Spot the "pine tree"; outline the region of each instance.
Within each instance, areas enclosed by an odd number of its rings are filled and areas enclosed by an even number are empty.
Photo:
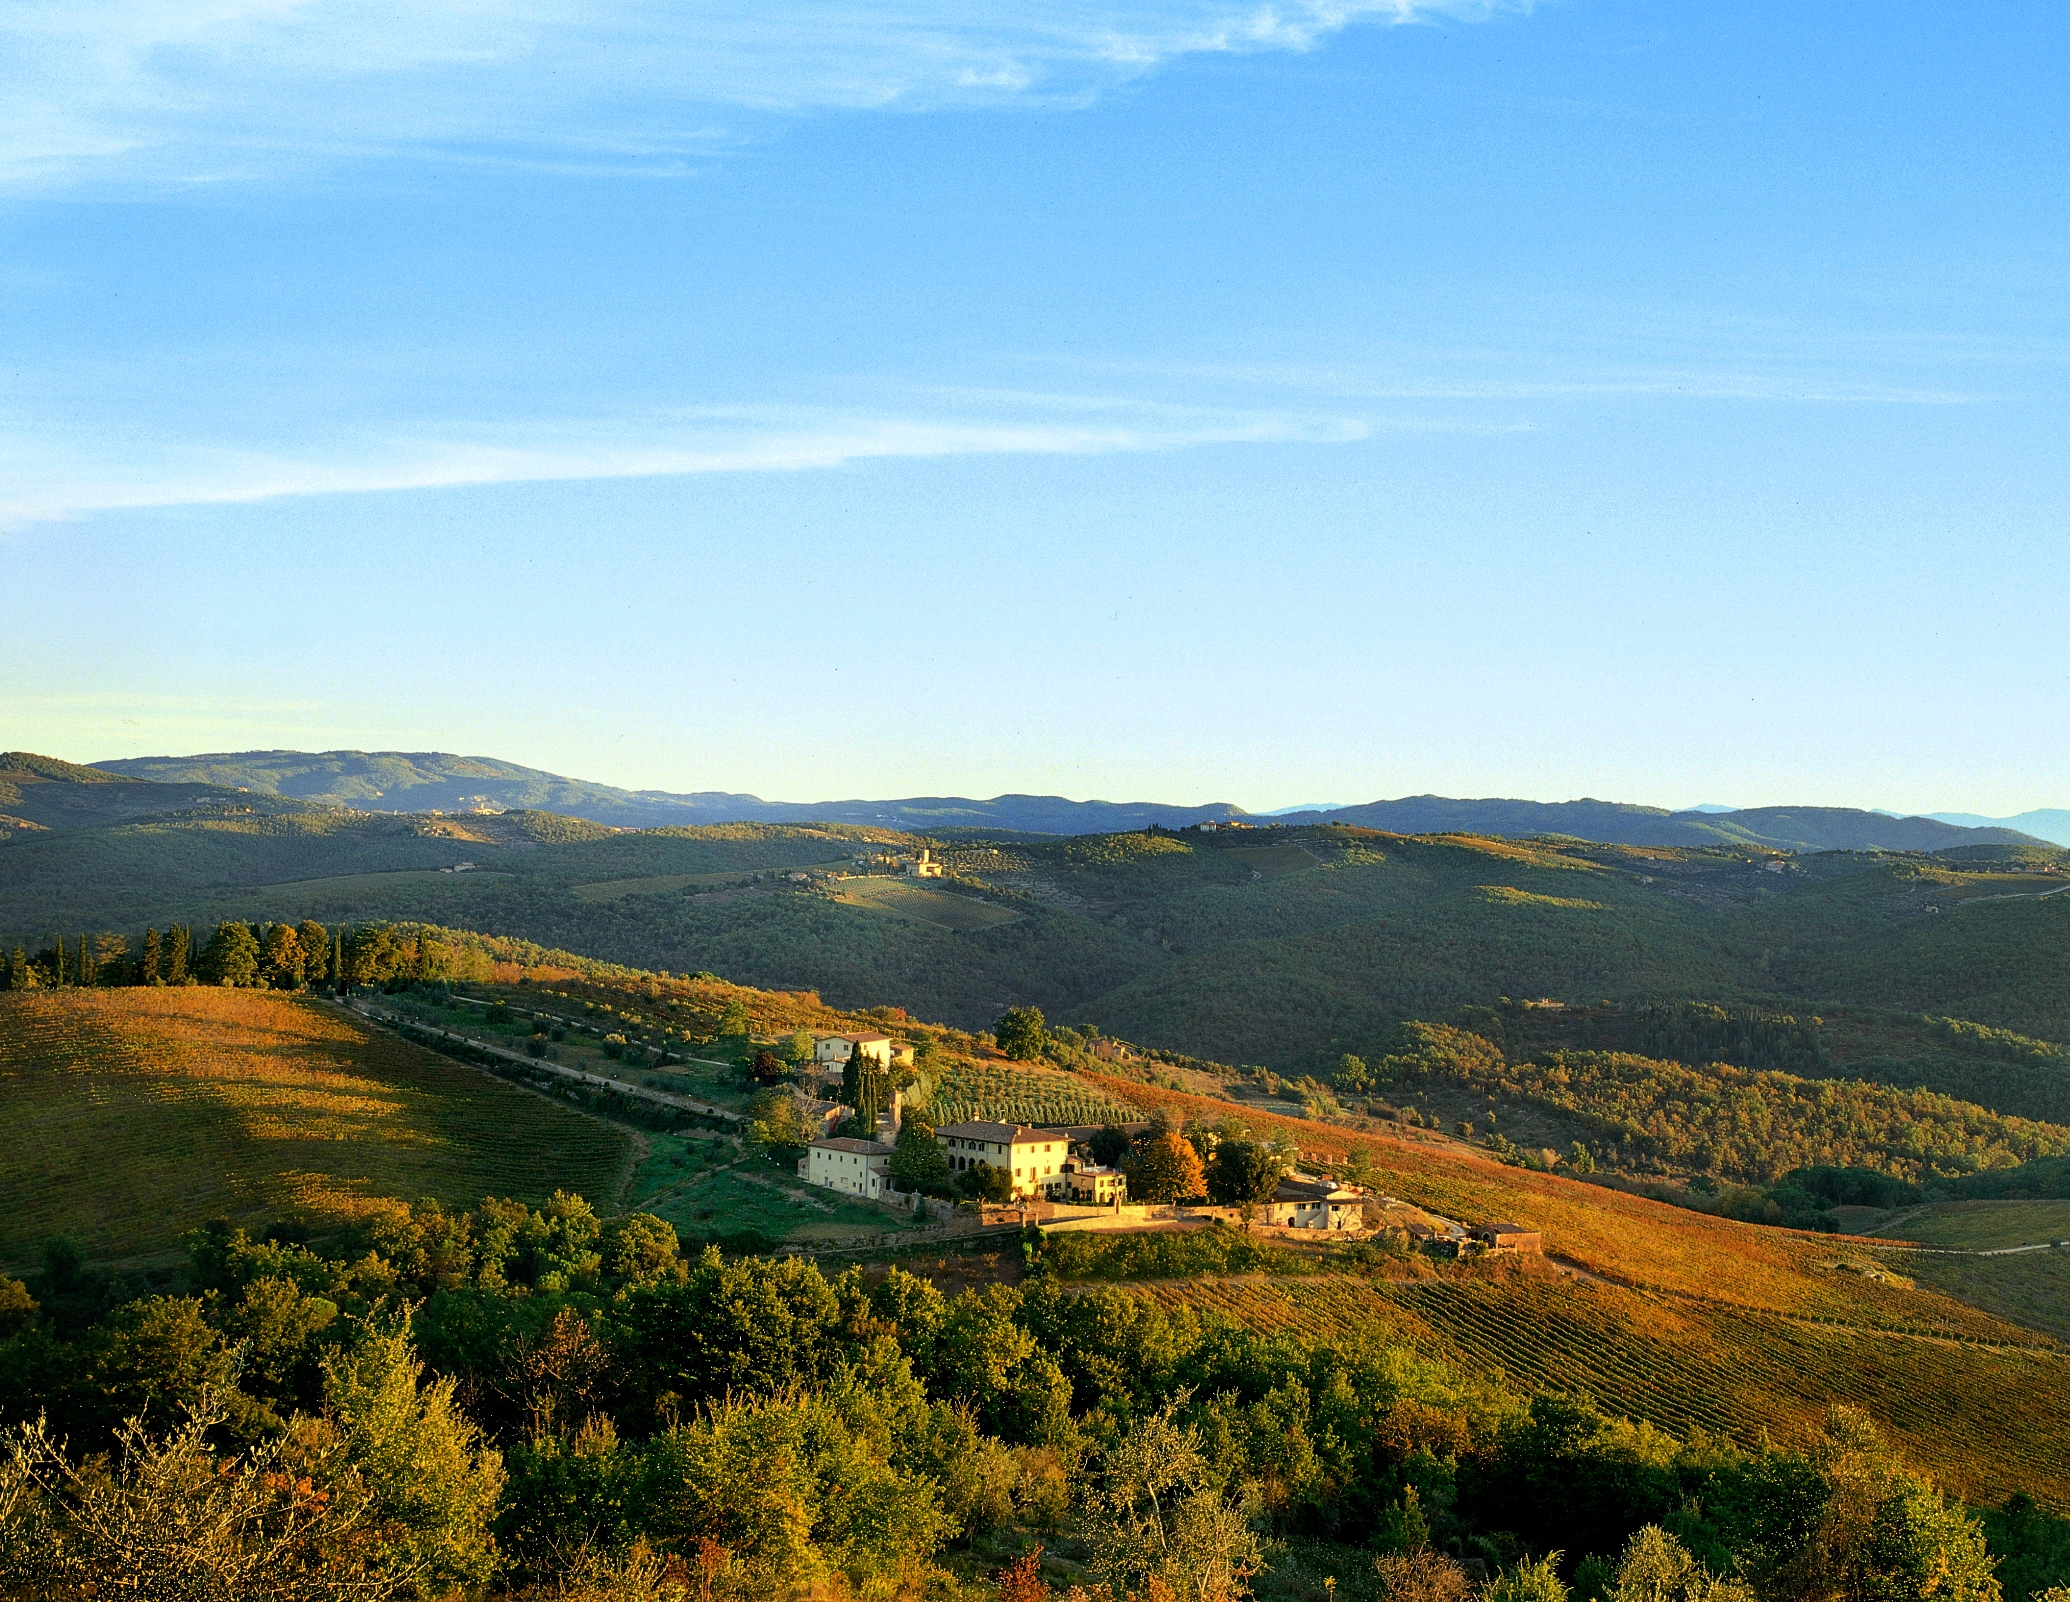
[[[155,986],[164,984],[162,974],[163,955],[160,932],[154,927],[146,930],[138,965],[137,981],[140,985]]]

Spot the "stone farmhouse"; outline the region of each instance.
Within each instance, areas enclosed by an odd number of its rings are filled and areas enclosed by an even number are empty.
[[[1270,1198],[1257,1210],[1258,1222],[1278,1227],[1339,1230],[1362,1230],[1368,1193],[1357,1187],[1339,1185],[1332,1181],[1295,1175],[1282,1179]]]

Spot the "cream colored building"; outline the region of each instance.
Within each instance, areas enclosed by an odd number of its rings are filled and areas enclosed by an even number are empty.
[[[1104,1206],[1125,1203],[1127,1199],[1127,1180],[1119,1169],[1085,1164],[1071,1166],[1066,1175],[1071,1200],[1076,1204]]]
[[[1004,1169],[1011,1177],[1014,1195],[1063,1199],[1070,1195],[1069,1138],[1058,1131],[995,1122],[979,1121],[940,1126],[935,1132],[946,1150],[953,1175],[981,1165]]]
[[[877,1063],[878,1067],[889,1068],[894,1061],[894,1042],[885,1034],[873,1032],[856,1032],[818,1037],[815,1043],[815,1062],[821,1066],[844,1066],[857,1051]]]
[[[1362,1228],[1367,1193],[1358,1187],[1341,1185],[1329,1180],[1297,1175],[1282,1179],[1270,1199],[1258,1208],[1258,1222],[1284,1227],[1341,1230]]]
[[[836,1136],[813,1141],[807,1148],[806,1156],[800,1163],[800,1177],[808,1183],[864,1199],[879,1199],[889,1187],[888,1166],[893,1148],[878,1142],[854,1137]]]

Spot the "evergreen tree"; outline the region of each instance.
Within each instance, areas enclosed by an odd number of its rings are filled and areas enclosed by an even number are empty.
[[[1001,1052],[1012,1061],[1032,1061],[1042,1054],[1049,1042],[1044,1015],[1038,1007],[1009,1008],[995,1024],[994,1035]]]
[[[185,985],[189,979],[189,960],[191,944],[191,933],[186,925],[175,925],[170,929],[165,971],[165,982],[169,985]]]
[[[162,940],[159,931],[154,927],[146,930],[137,969],[137,984],[155,987],[164,983],[162,974],[163,962]]]
[[[950,1178],[947,1153],[931,1128],[919,1118],[909,1116],[903,1121],[889,1165],[889,1176],[894,1187],[900,1191],[939,1194],[946,1191]]]
[[[16,945],[8,957],[3,970],[0,970],[0,988],[18,991],[34,988],[34,977],[24,947]]]
[[[1215,1146],[1213,1158],[1206,1170],[1206,1190],[1211,1199],[1220,1205],[1245,1206],[1261,1203],[1270,1198],[1282,1178],[1284,1166],[1278,1152],[1266,1145],[1245,1140],[1222,1140]]]
[[[75,958],[75,968],[77,983],[82,987],[91,985],[95,982],[96,970],[93,954],[87,937],[83,932],[79,937],[77,952]]]
[[[330,971],[331,938],[324,926],[306,918],[296,926],[295,932],[304,965],[303,976],[307,983],[314,985],[324,980]]]
[[[55,940],[55,952],[53,981],[55,986],[61,988],[67,983],[67,974],[65,944],[64,938],[61,933]]]
[[[865,1059],[865,1065],[857,1079],[856,1118],[863,1138],[874,1138],[879,1118],[885,1113],[889,1104],[889,1077]]]
[[[197,966],[201,978],[206,982],[227,986],[244,987],[255,985],[258,980],[259,945],[248,926],[240,922],[222,923],[202,950]]]

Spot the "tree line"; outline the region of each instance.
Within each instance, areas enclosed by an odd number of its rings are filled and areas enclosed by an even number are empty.
[[[1302,1554],[1322,1553],[1344,1583],[1327,1594],[1408,1602],[2001,1602],[2000,1558],[2030,1592],[2058,1583],[2066,1523],[2025,1502],[1982,1520],[1910,1469],[1864,1416],[1837,1410],[1817,1439],[1792,1447],[1672,1434],[1606,1414],[1580,1397],[1522,1394],[1369,1334],[1331,1338],[1259,1332],[1196,1309],[1042,1276],[954,1296],[900,1269],[827,1275],[807,1260],[684,1256],[670,1225],[647,1214],[603,1221],[578,1197],[558,1193],[539,1207],[492,1197],[468,1211],[384,1203],[328,1238],[286,1219],[257,1234],[219,1223],[187,1237],[185,1281],[139,1296],[55,1242],[28,1279],[0,1281],[0,1595],[308,1599],[519,1596],[593,1602],[866,1597],[1008,1602],[1236,1602],[1257,1592],[1302,1596]]]
[[[334,930],[308,918],[297,923],[224,921],[197,948],[188,925],[146,929],[134,946],[123,932],[53,936],[51,944],[31,954],[19,943],[0,962],[0,991],[117,986],[177,986],[196,984],[299,990],[329,983],[345,988],[403,980],[428,981],[486,976],[489,960],[476,948],[439,939],[428,930],[404,931],[379,922]]]

